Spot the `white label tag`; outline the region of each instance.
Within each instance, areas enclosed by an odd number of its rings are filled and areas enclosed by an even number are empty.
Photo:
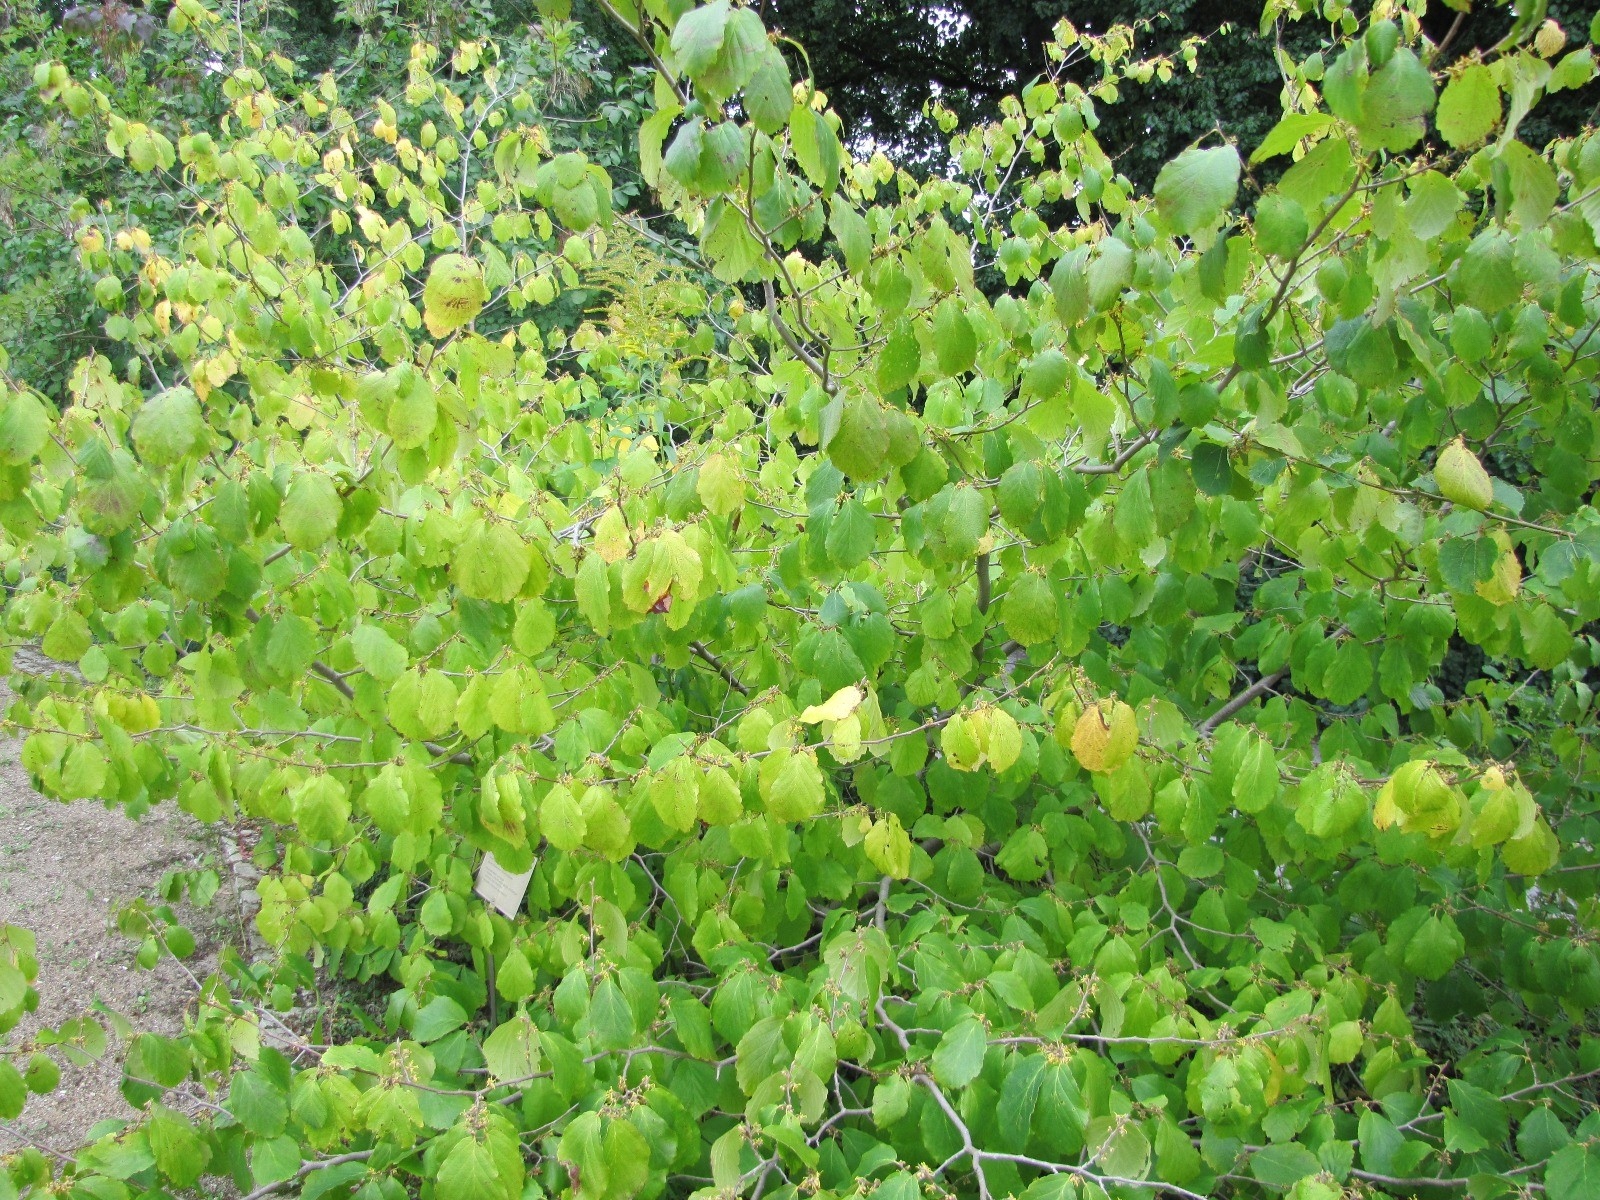
[[[477,877],[475,892],[508,918],[514,917],[520,908],[534,869],[518,874],[512,874],[499,865],[491,852],[483,858]]]

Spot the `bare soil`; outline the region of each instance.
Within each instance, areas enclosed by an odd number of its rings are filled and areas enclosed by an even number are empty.
[[[221,939],[228,936],[233,881],[217,839],[169,803],[136,820],[91,800],[63,804],[34,792],[18,759],[20,742],[0,735],[0,921],[29,928],[37,937],[40,1007],[10,1034],[12,1046],[26,1046],[37,1030],[56,1026],[99,1005],[124,1016],[135,1030],[177,1034],[196,997],[195,979],[211,971]],[[124,1047],[112,1035],[107,1053],[99,1061],[80,1068],[55,1055],[62,1068],[61,1085],[50,1095],[31,1097],[19,1120],[0,1124],[0,1153],[24,1142],[69,1152],[101,1121],[135,1117],[119,1090]],[[121,905],[140,897],[156,901],[156,888],[164,871],[211,864],[223,877],[223,887],[207,911],[175,909],[197,940],[196,953],[183,965],[165,956],[152,971],[135,963],[138,942],[119,933],[115,918]],[[13,696],[0,680],[0,715],[8,708]],[[231,923],[237,931],[236,908]]]

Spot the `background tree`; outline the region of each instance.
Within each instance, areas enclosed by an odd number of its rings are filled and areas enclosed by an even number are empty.
[[[818,81],[858,145],[880,145],[897,161],[942,170],[946,136],[924,110],[934,99],[955,113],[962,125],[994,118],[1000,100],[1045,68],[1044,49],[1060,19],[1098,35],[1126,25],[1142,57],[1167,57],[1179,66],[1170,79],[1131,83],[1124,103],[1107,108],[1099,135],[1120,170],[1147,188],[1162,164],[1207,133],[1218,130],[1246,144],[1257,144],[1276,120],[1285,77],[1274,55],[1275,35],[1288,52],[1301,59],[1317,49],[1322,34],[1313,21],[1263,23],[1261,6],[1228,0],[1177,0],[1173,3],[1112,0],[769,0],[763,7],[771,22],[806,47]],[[1507,6],[1480,2],[1460,11],[1438,4],[1423,19],[1423,30],[1452,57],[1489,49],[1505,36],[1512,19]],[[1534,144],[1581,129],[1591,116],[1596,97],[1572,92],[1543,105],[1526,130]],[[1547,14],[1577,37],[1585,32],[1593,10],[1567,0],[1553,0]],[[1197,70],[1186,69],[1185,46],[1192,46]],[[1074,75],[1083,86],[1093,81],[1093,71]]]

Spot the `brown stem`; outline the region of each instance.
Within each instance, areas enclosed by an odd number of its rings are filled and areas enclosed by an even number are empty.
[[[719,659],[701,642],[695,641],[690,644],[691,651],[704,662],[713,667],[728,684],[742,695],[749,695],[749,688],[741,682],[728,666]]]
[[[1203,737],[1209,737],[1217,726],[1273,687],[1285,676],[1289,673],[1290,668],[1286,665],[1278,670],[1261,678],[1231,698],[1220,708],[1198,726],[1196,731]]]

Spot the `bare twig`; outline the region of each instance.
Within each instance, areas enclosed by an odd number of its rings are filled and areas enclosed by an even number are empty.
[[[701,641],[690,642],[690,648],[694,655],[715,669],[722,678],[734,689],[743,695],[749,695],[749,688],[741,682],[729,667],[718,658]]]
[[[1196,728],[1201,737],[1209,737],[1216,727],[1257,698],[1270,690],[1289,673],[1290,668],[1286,665],[1278,670],[1262,677],[1235,695]]]

